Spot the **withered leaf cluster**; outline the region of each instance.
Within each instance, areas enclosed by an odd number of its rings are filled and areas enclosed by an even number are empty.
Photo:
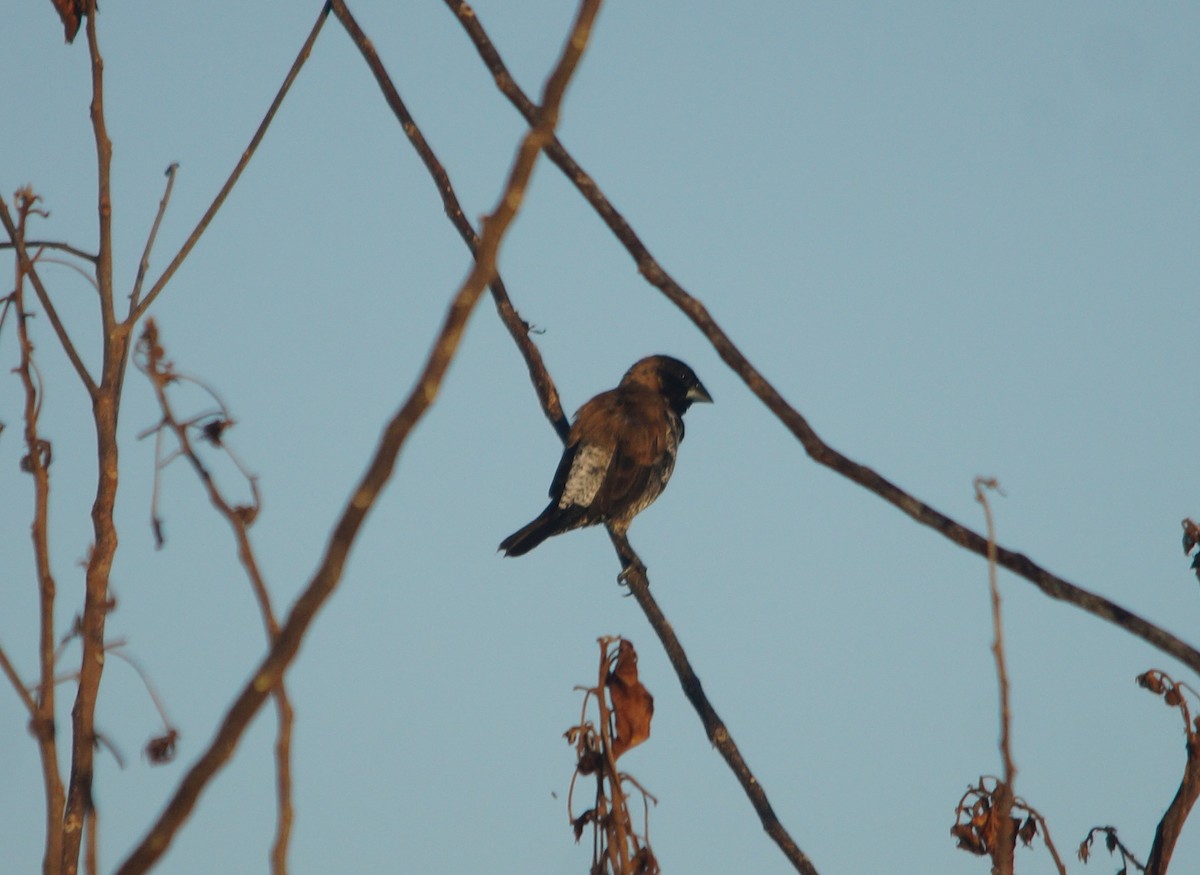
[[[1188,735],[1193,736],[1200,732],[1200,714],[1193,720],[1184,693],[1185,689],[1195,695],[1195,691],[1182,682],[1176,682],[1162,670],[1152,669],[1137,676],[1136,680],[1139,685],[1153,694],[1161,697],[1166,705],[1179,710],[1188,728]]]
[[[1189,518],[1185,518],[1182,522],[1184,532],[1182,541],[1184,553],[1192,557],[1191,567],[1195,572],[1198,580],[1200,580],[1200,549],[1196,549],[1200,544],[1200,525]]]
[[[593,834],[593,857],[590,871],[595,875],[657,875],[660,869],[648,842],[635,828],[629,808],[626,785],[632,785],[648,801],[654,801],[635,779],[618,769],[617,760],[624,752],[648,739],[653,712],[653,697],[639,680],[637,654],[633,645],[623,638],[600,638],[601,655],[598,685],[586,689],[585,712],[582,721],[566,731],[565,737],[576,749],[576,765],[568,801],[568,813],[576,842],[580,841],[589,826]],[[571,810],[576,781],[581,775],[595,778],[594,804],[576,817]],[[599,713],[596,721],[586,720],[588,708],[593,702]]]
[[[970,788],[956,809],[956,822],[951,831],[960,848],[980,856],[993,856],[998,848],[1001,820],[996,814],[996,795],[999,789],[999,783],[989,790],[981,779],[979,785]],[[1015,850],[1017,837],[1028,848],[1039,831],[1037,820],[1033,814],[1027,814],[1025,818],[1011,817],[1012,846]]]

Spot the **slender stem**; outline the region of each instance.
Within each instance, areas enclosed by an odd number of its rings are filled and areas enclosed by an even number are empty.
[[[140,262],[134,286],[130,296],[131,307],[136,307],[140,297],[143,284],[156,237],[169,202],[179,165],[173,162],[168,167],[165,173],[167,180],[164,193],[147,239]]]
[[[60,250],[79,258],[94,263],[98,260],[96,255],[85,251],[65,242],[58,241],[26,240],[25,246],[37,249],[53,249]],[[7,249],[16,249],[15,243],[11,242],[0,242],[0,250]]]
[[[607,777],[610,804],[608,817],[609,845],[610,855],[614,857],[614,872],[624,873],[629,870],[629,851],[626,831],[628,820],[626,801],[620,783],[620,773],[613,756],[612,715],[608,702],[607,678],[611,668],[611,659],[608,649],[614,639],[600,638],[601,655],[596,697],[599,715],[598,728],[604,760],[604,767],[598,771],[598,793],[603,796],[604,781]]]
[[[185,242],[141,301],[131,299],[129,312],[125,321],[131,327],[145,314],[198,242],[236,184],[264,137],[285,97],[308,57],[329,13],[329,5],[325,4],[321,10],[307,38],[295,59],[273,101],[247,147],[224,184]]]
[[[37,244],[20,239],[14,221],[4,200],[0,197],[0,222],[9,236],[11,245],[17,253],[17,260],[23,273],[28,276],[39,302],[42,306],[63,349],[89,395],[94,399],[97,391],[95,382],[79,354],[57,312],[36,268],[33,258],[29,255],[28,248]]]
[[[375,78],[389,106],[401,124],[402,128],[430,174],[442,199],[445,213],[473,255],[478,255],[479,237],[464,213],[447,172],[404,103],[374,47],[342,0],[332,0],[332,9],[359,50]],[[489,286],[499,316],[512,337],[524,359],[543,411],[563,442],[568,438],[569,424],[563,411],[557,390],[537,347],[529,337],[530,327],[515,310],[502,279],[498,272]]]
[[[472,271],[456,293],[416,386],[385,428],[372,459],[335,526],[319,566],[290,611],[271,648],[226,713],[208,747],[188,771],[151,829],[117,870],[117,875],[144,873],[161,858],[212,778],[230,759],[248,725],[295,658],[305,634],[340,581],[346,561],[365,520],[394,469],[400,451],[414,427],[436,399],[443,378],[459,347],[468,318],[495,272],[499,245],[519,208],[539,151],[551,137],[565,90],[583,52],[601,0],[584,0],[561,56],[545,88],[543,106],[537,122],[525,136],[500,199],[492,214],[484,220],[478,257]]]
[[[1015,837],[1011,814],[1014,796],[1014,782],[1017,770],[1011,753],[1011,719],[1009,687],[1006,665],[1001,604],[997,578],[995,531],[991,509],[984,489],[1000,490],[996,479],[976,478],[974,484],[976,500],[982,505],[985,517],[988,545],[988,579],[994,635],[993,652],[997,670],[1001,717],[1000,734],[1000,745],[1003,767],[1003,778],[993,796],[995,803],[993,814],[998,825],[995,852],[995,866],[1001,875],[1012,875],[1014,862],[1013,855]]]

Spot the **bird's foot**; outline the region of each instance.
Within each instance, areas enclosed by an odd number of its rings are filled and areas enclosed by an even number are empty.
[[[628,586],[631,577],[636,576],[640,578],[648,583],[647,568],[641,560],[635,557],[631,560],[627,561],[623,569],[618,576],[618,583],[622,586]]]

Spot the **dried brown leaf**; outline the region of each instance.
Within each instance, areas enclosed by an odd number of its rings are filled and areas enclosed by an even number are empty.
[[[654,707],[653,697],[638,680],[637,653],[631,642],[622,639],[615,665],[607,680],[615,724],[615,735],[613,743],[613,758],[617,760],[625,751],[649,739]]]
[[[172,728],[163,735],[149,740],[144,749],[145,756],[153,765],[160,765],[168,763],[174,759],[178,737],[178,731]]]

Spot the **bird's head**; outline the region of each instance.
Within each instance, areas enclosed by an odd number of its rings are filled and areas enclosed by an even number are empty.
[[[712,398],[691,368],[680,360],[664,355],[656,355],[642,359],[632,366],[621,381],[622,385],[640,385],[662,393],[676,413],[682,414],[694,403],[712,403]]]

